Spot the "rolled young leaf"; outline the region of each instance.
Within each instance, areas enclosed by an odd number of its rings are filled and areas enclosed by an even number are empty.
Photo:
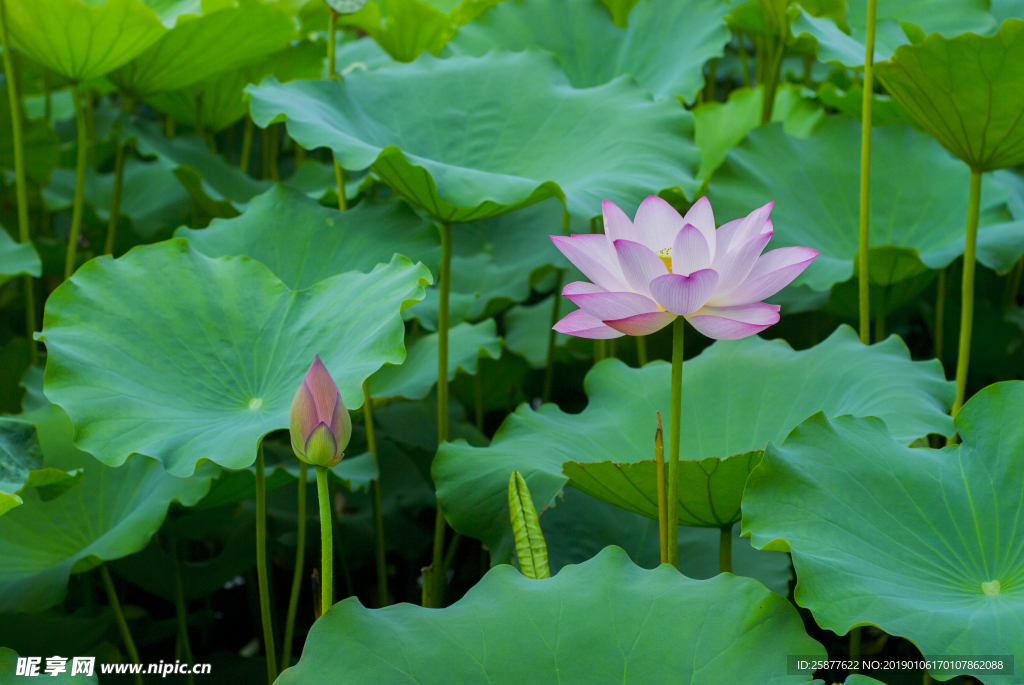
[[[515,539],[517,555],[521,572],[528,578],[537,579],[550,577],[547,559],[547,548],[537,515],[525,481],[520,473],[514,471],[509,479],[508,496],[513,535]]]

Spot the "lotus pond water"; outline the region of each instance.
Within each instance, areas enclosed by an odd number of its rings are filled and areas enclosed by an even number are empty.
[[[1024,684],[1024,4],[1009,0],[0,0],[0,609],[0,683],[480,684]]]

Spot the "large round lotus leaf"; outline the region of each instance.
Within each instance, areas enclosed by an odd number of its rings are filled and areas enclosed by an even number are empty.
[[[0,226],[0,287],[15,276],[24,274],[38,277],[41,273],[42,266],[40,258],[32,243],[17,243],[4,228]]]
[[[778,123],[756,129],[738,146],[727,151],[725,164],[712,176],[708,195],[714,203],[717,221],[722,222],[748,214],[750,208],[774,200],[772,219],[776,228],[772,246],[800,245],[820,250],[820,256],[793,283],[821,291],[851,278],[858,249],[859,204],[860,124],[846,117],[826,117],[806,140],[787,136]],[[894,269],[892,260],[873,260],[870,277],[875,284],[890,285],[926,269],[941,269],[964,253],[970,171],[927,135],[899,122],[874,129],[872,139],[870,243],[873,248],[898,248],[906,258]],[[977,259],[988,268],[1007,271],[1024,252],[1024,222],[1007,222],[985,217],[978,233]],[[986,181],[982,193],[982,212],[998,209],[1006,202],[1006,189]]]
[[[878,77],[895,99],[940,143],[973,168],[985,171],[1014,167],[1024,162],[1024,20],[1013,19],[1005,21],[997,35],[989,37],[967,34],[951,39],[933,34],[917,45],[900,47],[889,61],[876,66]]]
[[[460,600],[446,609],[427,609],[406,604],[375,610],[365,609],[355,597],[335,605],[310,631],[299,664],[281,674],[279,683],[337,683],[338,673],[347,673],[351,683],[418,683],[422,685],[614,683],[793,683],[810,681],[809,675],[787,676],[786,654],[825,655],[825,648],[807,635],[797,612],[783,597],[770,592],[756,581],[727,574],[703,582],[686,578],[667,565],[648,571],[635,566],[622,549],[610,546],[588,562],[563,568],[554,578],[530,580],[508,565],[493,569]]]
[[[87,464],[81,482],[58,498],[45,503],[33,489],[23,493],[24,504],[0,517],[0,612],[40,611],[58,604],[65,597],[69,575],[86,571],[108,560],[116,559],[141,550],[160,526],[172,500],[187,505],[195,503],[205,494],[218,468],[206,463],[190,478],[182,478],[169,474],[153,459],[138,454],[119,468],[108,467],[95,460]]]
[[[937,33],[950,38],[966,33],[988,34],[996,29],[996,20],[989,11],[989,3],[983,0],[881,0],[876,7],[876,35],[874,62],[878,63],[889,58],[898,47],[913,42],[909,36],[922,37],[926,34]],[[866,53],[867,0],[851,0],[846,8],[845,25],[842,29],[837,25],[836,17],[814,16],[802,8],[791,24],[792,35],[803,38],[804,33],[818,44],[817,57],[821,61],[859,69],[863,67]]]
[[[718,0],[644,0],[633,8],[628,29],[621,29],[610,22],[607,9],[597,0],[507,0],[489,9],[477,20],[461,28],[447,48],[454,54],[484,55],[493,48],[521,51],[530,48],[540,48],[553,53],[573,86],[579,88],[598,86],[624,74],[630,74],[657,99],[678,96],[691,103],[704,84],[703,65],[709,59],[721,56],[731,34],[723,19],[730,7]]]
[[[449,298],[449,324],[495,315],[512,303],[525,302],[535,287],[556,268],[566,269],[572,266],[551,241],[550,235],[561,233],[563,210],[557,199],[551,199],[521,210],[464,226],[453,232],[452,240],[451,287]],[[416,318],[427,328],[436,331],[440,292],[434,287],[428,289],[424,301],[406,312],[406,319]],[[572,232],[587,232],[589,228],[581,228]],[[432,268],[436,262],[427,262]]]
[[[197,83],[222,72],[239,69],[257,62],[266,55],[284,48],[298,35],[294,20],[284,4],[273,0],[239,0],[197,17],[183,17],[173,29],[123,67],[108,76],[123,92],[139,97],[175,90]]]
[[[692,196],[698,187],[693,178],[700,156],[692,142],[692,116],[673,101],[653,102],[645,91],[626,77],[593,89],[573,90],[552,56],[535,51],[512,53],[495,51],[481,58],[455,57],[441,60],[425,55],[410,66],[353,72],[341,81],[296,81],[282,85],[272,78],[252,88],[252,117],[261,127],[287,118],[289,135],[306,148],[331,147],[343,168],[357,170],[369,168],[402,195],[441,219],[453,222],[475,221],[518,209],[550,197],[560,197],[571,214],[586,220],[601,214],[601,200],[609,199],[631,212],[646,195],[675,186]]]
[[[945,414],[953,399],[953,385],[945,380],[939,362],[912,362],[903,341],[895,337],[869,347],[861,344],[852,329],[843,326],[816,347],[796,353],[782,340],[767,341],[757,337],[716,343],[683,366],[683,381],[681,459],[692,460],[729,457],[764,448],[769,440],[778,440],[807,416],[822,410],[832,416],[846,413],[882,416],[899,438],[907,442],[930,433],[952,434],[951,419]],[[510,543],[508,518],[498,492],[506,492],[510,472],[519,471],[526,479],[538,511],[554,505],[567,479],[561,471],[565,461],[631,463],[653,458],[657,410],[667,422],[670,405],[670,365],[653,361],[641,369],[631,368],[616,359],[597,364],[584,381],[589,401],[585,411],[570,416],[551,403],[535,411],[525,404],[505,420],[486,449],[456,443],[442,445],[431,469],[443,509],[455,530],[483,541],[499,557]],[[732,485],[741,492],[745,478]]]
[[[628,553],[632,561],[643,568],[656,568],[660,563],[659,523],[591,497],[573,488],[566,488],[557,506],[543,511],[539,519],[548,549],[550,570],[554,574],[567,565],[583,563],[610,545],[621,547]],[[756,579],[775,593],[787,595],[792,576],[789,558],[785,553],[757,550],[751,547],[749,540],[739,537],[741,526],[733,526],[732,562],[734,574]],[[679,569],[686,577],[697,579],[712,578],[720,573],[719,560],[720,533],[718,529],[678,527]],[[492,565],[511,562],[511,558],[500,558],[492,553],[490,557]]]
[[[374,0],[364,4],[358,11],[338,17],[341,25],[356,28],[370,36],[398,62],[412,62],[423,52],[438,53],[457,31],[456,23],[448,13],[433,6],[434,3],[417,0]]]
[[[190,475],[204,458],[233,469],[252,465],[260,437],[273,430],[286,428],[292,397],[312,359],[318,353],[333,376],[349,409],[362,405],[362,381],[387,362],[399,363],[404,359],[402,309],[422,297],[422,286],[430,280],[428,269],[399,256],[368,274],[352,272],[324,280],[303,291],[292,291],[260,263],[244,257],[211,259],[190,248],[185,239],[176,239],[136,249],[116,261],[106,257],[90,261],[51,295],[44,315],[43,334],[47,347],[46,390],[48,397],[67,411],[75,424],[75,443],[109,465],[119,465],[135,452],[158,458],[173,475]]]
[[[363,202],[344,212],[324,206],[293,189],[276,184],[270,190],[253,198],[243,215],[230,219],[215,219],[206,229],[179,228],[175,235],[187,239],[194,249],[209,257],[246,256],[263,263],[289,288],[302,291],[323,280],[348,271],[370,271],[379,263],[387,263],[396,252],[435,269],[440,259],[440,244],[437,229],[421,218],[403,201],[390,201],[374,204]]]
[[[798,426],[780,446],[770,445],[760,466],[751,475],[743,500],[743,529],[756,547],[790,551],[798,578],[794,600],[811,611],[820,626],[842,635],[855,625],[877,625],[889,634],[908,637],[927,655],[1013,655],[1017,675],[975,675],[988,684],[1020,683],[1020,664],[1024,656],[1024,629],[1019,618],[1024,614],[1024,509],[1021,504],[1024,461],[1019,457],[1024,449],[1024,382],[1012,381],[988,386],[972,398],[954,419],[963,444],[938,450],[907,448],[886,432],[886,424],[875,418],[840,417],[830,420],[819,413]],[[935,670],[933,674],[945,679],[959,671]]]
[[[8,0],[6,17],[11,39],[15,47],[33,60],[74,81],[84,81],[104,75],[134,58],[166,34],[183,12],[197,10],[195,0],[109,0],[101,3],[77,0]]]

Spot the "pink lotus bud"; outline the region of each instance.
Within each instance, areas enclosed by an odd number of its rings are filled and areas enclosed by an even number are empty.
[[[344,456],[343,451],[349,442],[352,431],[351,420],[335,383],[317,354],[293,400],[290,416],[290,433],[293,450],[299,459],[311,465],[329,467],[336,465]]]

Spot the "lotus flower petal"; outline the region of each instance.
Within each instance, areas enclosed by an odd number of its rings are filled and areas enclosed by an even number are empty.
[[[712,206],[706,197],[701,197],[691,207],[683,218],[684,225],[688,224],[697,228],[704,237],[709,249],[712,261],[716,251],[716,228]]]
[[[720,275],[716,290],[710,299],[711,304],[715,304],[742,284],[747,278],[762,251],[771,238],[771,232],[754,236],[744,242],[732,247],[724,254],[720,256],[719,263],[715,265],[715,269]]]
[[[712,339],[727,340],[743,338],[757,333],[778,322],[780,306],[758,302],[751,304],[726,308],[704,307],[686,318],[702,334]]]
[[[614,244],[621,269],[627,284],[632,291],[651,297],[650,284],[655,278],[669,273],[668,269],[662,260],[654,252],[644,245],[628,240],[616,240]]]
[[[310,393],[316,406],[317,422],[329,423],[334,413],[335,407],[340,399],[339,391],[333,379],[317,354],[305,377],[304,382]]]
[[[570,313],[555,324],[554,331],[577,337],[592,339],[608,339],[622,337],[622,333],[611,328],[589,314],[583,308]]]
[[[319,357],[316,356],[295,395],[291,408],[289,425],[292,448],[299,459],[315,465],[332,465],[340,460],[351,436],[352,429],[351,421],[336,384]],[[322,434],[324,430],[329,433],[329,441]],[[316,450],[311,456],[310,449]],[[330,452],[329,458],[325,455]]]
[[[803,247],[784,247],[765,253],[758,258],[745,281],[731,293],[716,302],[716,306],[735,306],[760,301],[775,294],[795,279],[819,255],[818,251]]]
[[[669,274],[655,279],[651,284],[651,289],[658,304],[669,312],[679,315],[687,315],[697,311],[707,302],[719,280],[719,274],[712,269],[706,269],[692,273],[688,276],[677,274]]]
[[[660,309],[654,301],[640,294],[629,292],[604,292],[600,293],[575,294],[568,297],[582,309],[600,321],[615,320],[650,312],[656,312]]]
[[[677,233],[672,246],[672,273],[687,276],[694,272],[710,268],[712,261],[709,245],[702,232],[694,226],[688,224]]]
[[[632,222],[620,208],[612,202],[605,200],[602,205],[604,232],[611,244],[620,239],[639,242],[641,239]]]
[[[319,423],[314,399],[304,380],[299,386],[291,406],[289,426],[292,448],[296,455],[304,455],[305,441]]]
[[[583,281],[576,281],[568,284],[563,288],[562,295],[569,298],[572,295],[597,293],[609,291],[595,284]]]
[[[767,207],[769,212],[773,202],[765,206],[745,217],[726,223],[716,231],[717,244],[715,262],[721,256],[751,237],[763,233],[772,233],[773,227],[770,218],[765,217],[759,228],[756,224],[764,214],[763,210]],[[751,216],[755,217],[755,221],[751,221]]]
[[[561,252],[594,283],[610,291],[624,291],[629,290],[624,281],[614,252],[610,246],[606,236],[599,234],[578,234],[570,237],[562,236],[551,236],[552,241]]]
[[[682,217],[670,204],[658,196],[653,195],[646,198],[639,207],[634,219],[634,227],[638,230],[641,240],[647,247],[656,252],[672,246],[676,234],[684,225]]]
[[[622,319],[604,321],[608,326],[624,334],[632,336],[641,336],[653,333],[669,324],[677,317],[673,313],[662,311],[640,314]]]

